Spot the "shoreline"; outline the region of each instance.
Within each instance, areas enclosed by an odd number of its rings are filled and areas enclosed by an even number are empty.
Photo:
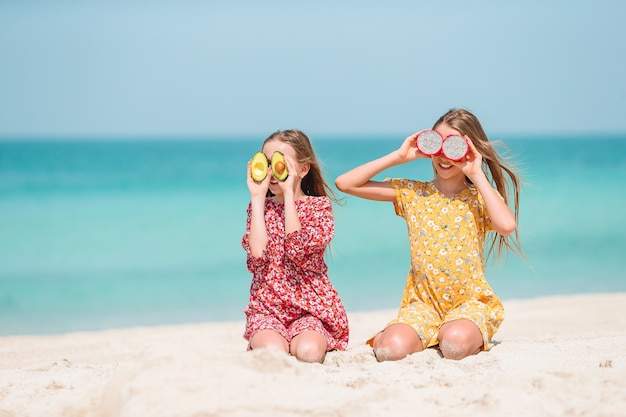
[[[395,314],[395,309],[349,313],[351,335],[348,351],[328,353],[324,364],[304,364],[287,355],[269,351],[246,352],[242,321],[143,327],[59,334],[0,336],[0,417],[47,416],[293,416],[392,416],[419,413],[463,416],[478,413],[488,416],[513,415],[520,416],[555,415],[623,416],[626,405],[626,319],[621,307],[626,303],[626,293],[547,296],[518,300],[504,300],[505,320],[494,338],[495,346],[489,351],[458,361],[445,360],[433,349],[411,355],[402,361],[378,363],[364,341],[383,327]]]

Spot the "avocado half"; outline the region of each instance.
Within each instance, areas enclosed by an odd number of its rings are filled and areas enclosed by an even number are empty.
[[[273,153],[271,160],[271,167],[273,174],[276,179],[280,181],[284,181],[288,176],[288,171],[284,157],[282,153],[278,151]]]
[[[266,156],[263,152],[259,152],[255,153],[251,160],[250,165],[251,176],[254,181],[261,182],[266,178],[268,170],[268,161]]]

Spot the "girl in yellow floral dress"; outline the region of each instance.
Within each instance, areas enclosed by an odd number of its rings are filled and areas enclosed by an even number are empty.
[[[520,251],[516,228],[519,205],[519,179],[512,165],[499,155],[487,137],[478,119],[465,109],[452,109],[441,117],[431,128],[445,138],[454,135],[463,137],[467,143],[467,154],[458,161],[447,158],[444,153],[426,155],[415,146],[419,132],[406,138],[398,150],[355,168],[338,177],[335,182],[338,189],[351,195],[372,200],[393,202],[396,214],[404,218],[408,229],[411,259],[406,285],[397,318],[389,323],[386,328],[368,341],[379,361],[403,359],[407,355],[438,345],[444,358],[460,359],[490,348],[492,338],[503,320],[504,312],[502,304],[487,282],[484,272],[484,249],[487,232],[493,232],[492,248],[498,257],[505,248]],[[392,179],[381,182],[372,180],[374,176],[391,167],[421,158],[431,158],[434,170],[434,179],[428,182],[405,179]],[[507,195],[511,187],[514,211],[509,208]],[[511,242],[508,236],[513,233]]]

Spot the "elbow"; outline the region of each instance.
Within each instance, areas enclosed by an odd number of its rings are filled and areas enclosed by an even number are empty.
[[[507,236],[514,232],[516,229],[516,223],[517,222],[514,221],[510,222],[505,223],[507,224],[500,225],[498,232],[499,234],[503,236]]]
[[[263,251],[253,250],[251,250],[249,254],[250,257],[256,259],[262,258],[263,256]]]
[[[336,178],[334,183],[337,189],[343,192],[346,192],[347,188],[347,185],[345,179],[342,177],[344,176],[340,176]]]

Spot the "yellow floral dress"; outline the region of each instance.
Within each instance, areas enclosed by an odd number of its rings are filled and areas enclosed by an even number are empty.
[[[391,179],[390,183],[396,193],[395,212],[406,220],[410,245],[411,262],[403,297],[397,319],[389,323],[404,323],[414,327],[425,348],[437,345],[439,328],[442,324],[458,319],[468,319],[475,323],[482,333],[485,351],[492,347],[491,339],[504,319],[504,310],[501,302],[487,282],[484,272],[484,247],[486,232],[492,229],[482,197],[474,186],[465,189],[452,198],[443,195],[433,183],[403,179]]]

